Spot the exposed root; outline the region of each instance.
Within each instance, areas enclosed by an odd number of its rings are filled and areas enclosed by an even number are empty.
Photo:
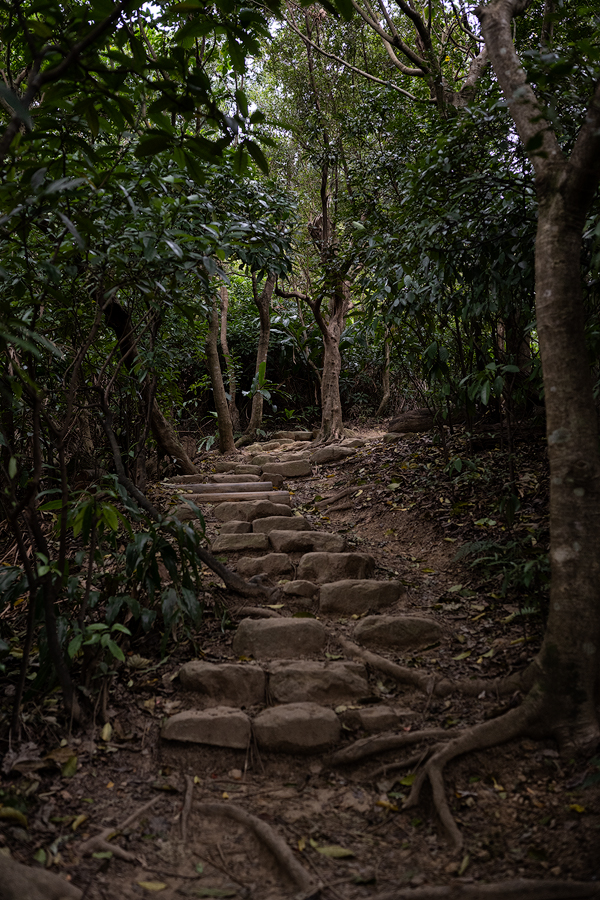
[[[491,747],[508,741],[522,735],[539,716],[539,711],[535,702],[528,698],[523,705],[496,719],[482,723],[466,730],[440,748],[427,762],[415,780],[408,798],[404,804],[404,808],[410,808],[417,805],[424,782],[428,779],[432,788],[434,805],[440,819],[456,850],[462,847],[463,839],[450,810],[444,789],[443,774],[444,766],[453,759],[466,753]],[[414,736],[418,738],[419,731]]]
[[[79,845],[79,851],[82,856],[89,856],[96,852],[111,852],[114,856],[130,862],[137,862],[137,857],[115,844],[109,843],[110,838],[115,836],[123,831],[132,824],[147,810],[151,808],[160,798],[156,796],[135,811],[118,826],[106,828],[97,835],[91,838]]]
[[[267,823],[238,806],[228,803],[215,803],[205,802],[196,804],[195,808],[200,814],[217,815],[230,818],[253,831],[257,837],[271,852],[281,867],[300,890],[303,900],[317,897],[321,888],[297,860],[287,844]]]
[[[349,746],[337,751],[331,756],[329,761],[331,765],[343,765],[355,763],[382,752],[416,744],[429,740],[439,740],[457,734],[457,730],[437,729],[426,729],[426,730],[396,734],[379,735],[358,740]]]
[[[437,886],[397,890],[376,895],[372,900],[591,900],[591,898],[600,898],[600,884],[564,881],[518,879],[489,884]]]
[[[180,832],[182,841],[185,845],[187,838],[187,830],[192,805],[194,781],[191,775],[185,775],[186,789],[180,822]]]
[[[7,856],[0,854],[0,897],[4,900],[52,900],[82,900],[82,891],[58,875],[41,868],[27,866],[20,863]]]
[[[332,504],[335,504],[345,498],[360,491],[366,491],[375,487],[374,482],[366,485],[354,485],[346,488],[331,495],[316,503],[315,506],[318,510],[323,510],[330,506],[331,509],[339,507],[332,507]]]
[[[374,781],[379,778],[384,778],[397,771],[401,771],[406,769],[420,766],[432,753],[437,752],[441,745],[436,744],[400,761],[383,765],[378,769],[371,773],[370,777]]]
[[[504,678],[489,680],[481,679],[454,681],[447,679],[438,679],[432,674],[421,674],[417,669],[401,666],[379,655],[365,649],[344,638],[336,637],[337,641],[346,654],[365,663],[402,684],[411,686],[430,696],[443,698],[454,692],[459,692],[466,696],[478,696],[484,691],[491,696],[505,696],[518,691],[527,692],[533,684],[535,669],[535,663],[530,664],[524,671],[510,675]]]

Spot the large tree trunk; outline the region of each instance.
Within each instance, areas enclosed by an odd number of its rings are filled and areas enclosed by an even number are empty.
[[[226,282],[222,282],[220,290],[221,302],[221,315],[220,338],[221,346],[226,367],[230,398],[228,402],[232,425],[234,432],[238,432],[241,430],[240,421],[240,415],[236,403],[236,398],[237,386],[235,373],[235,369],[228,346],[227,334],[228,316],[228,292]]]
[[[343,422],[339,383],[341,371],[341,356],[339,346],[341,332],[337,323],[333,322],[328,324],[326,331],[322,333],[324,350],[323,369],[321,381],[321,394],[322,416],[319,438],[323,440],[334,440],[343,436]]]
[[[551,586],[549,615],[543,644],[535,665],[538,679],[527,701],[539,705],[541,724],[556,736],[562,746],[594,747],[600,738],[600,728],[596,708],[600,669],[600,462],[597,421],[588,356],[586,349],[580,263],[584,222],[600,178],[600,86],[599,82],[569,159],[564,156],[552,127],[528,82],[511,37],[511,18],[526,7],[522,0],[494,0],[478,12],[491,61],[521,138],[534,168],[539,205],[536,251],[536,300],[537,324],[544,379],[550,476]]]
[[[209,312],[208,331],[206,342],[207,363],[213,391],[213,395],[217,417],[219,437],[219,448],[222,454],[235,451],[235,446],[231,416],[227,401],[220,364],[217,345],[219,329],[218,309],[216,298],[212,298]]]
[[[164,416],[156,400],[150,396],[151,386],[146,378],[141,389],[146,408],[150,404],[150,423],[154,437],[162,453],[172,458],[178,463],[184,474],[197,474],[197,469],[189,458],[170,422]],[[105,310],[105,321],[114,331],[120,347],[124,363],[128,371],[132,370],[134,362],[138,355],[137,347],[133,333],[133,327],[129,315],[120,304],[113,302]]]
[[[267,361],[270,338],[270,311],[272,296],[276,278],[270,273],[266,280],[262,291],[258,291],[256,278],[253,274],[252,280],[254,301],[259,313],[260,329],[256,360],[255,375],[259,373],[260,366]],[[262,424],[263,406],[264,399],[262,393],[256,392],[252,400],[251,417],[245,433],[248,437],[254,437]]]

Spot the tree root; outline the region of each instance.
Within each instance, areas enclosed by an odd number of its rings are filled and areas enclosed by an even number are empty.
[[[186,789],[180,822],[180,827],[181,841],[185,844],[187,837],[187,829],[192,806],[194,781],[191,775],[185,775]]]
[[[115,856],[130,862],[137,862],[137,857],[133,854],[124,850],[116,844],[109,843],[110,838],[117,835],[135,822],[137,818],[154,805],[160,797],[156,796],[135,811],[118,826],[114,827],[105,828],[97,835],[80,844],[78,849],[82,856],[87,856],[91,855],[95,852],[110,852]]]
[[[437,729],[426,729],[426,730],[396,734],[378,735],[357,740],[352,744],[332,754],[329,760],[331,765],[345,765],[355,763],[382,752],[416,744],[432,739],[436,740],[457,734],[457,730]]]
[[[82,900],[82,891],[61,877],[40,867],[30,867],[22,864],[0,853],[0,895],[3,900],[50,900]]]
[[[491,884],[461,885],[423,887],[414,889],[403,889],[376,895],[372,900],[592,900],[592,898],[600,898],[600,884],[563,881],[517,879]]]
[[[297,860],[287,844],[267,823],[238,806],[228,803],[215,803],[205,802],[196,804],[195,808],[199,814],[217,815],[227,817],[252,830],[256,836],[271,852],[281,867],[300,890],[302,900],[307,900],[318,897],[322,886],[314,880]]]
[[[535,663],[530,664],[523,672],[512,674],[504,678],[490,680],[480,679],[455,681],[448,679],[438,679],[433,675],[425,675],[413,668],[401,666],[379,655],[367,650],[344,638],[336,636],[336,640],[346,654],[365,663],[402,684],[411,686],[430,696],[443,698],[454,692],[459,692],[466,696],[479,696],[483,691],[492,696],[505,696],[518,691],[527,692],[533,684],[535,673]]]

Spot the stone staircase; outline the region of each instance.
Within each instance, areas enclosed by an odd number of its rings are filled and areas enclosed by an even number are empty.
[[[215,472],[202,483],[197,476],[182,476],[168,484],[213,516],[219,531],[212,539],[211,552],[227,557],[228,564],[246,579],[260,576],[279,589],[268,605],[240,621],[231,644],[235,662],[190,661],[180,669],[179,682],[194,706],[169,717],[162,729],[163,740],[246,750],[253,740],[260,750],[294,754],[318,753],[335,748],[349,732],[357,736],[401,728],[416,715],[409,709],[388,703],[364,664],[346,659],[335,643],[339,620],[356,624],[349,636],[355,642],[370,649],[405,652],[436,643],[443,635],[435,620],[401,614],[405,589],[399,581],[374,580],[375,560],[370,554],[352,551],[343,535],[315,530],[311,521],[293,508],[293,498],[282,479],[310,475],[317,455],[335,462],[356,451],[351,447],[300,448],[288,438],[287,446],[279,441],[247,449],[255,452],[247,465],[218,460]],[[185,503],[175,509],[178,516],[191,519],[195,515]]]

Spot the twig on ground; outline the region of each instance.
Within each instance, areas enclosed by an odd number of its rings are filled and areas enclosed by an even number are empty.
[[[135,811],[118,826],[103,829],[99,834],[91,838],[79,845],[79,851],[83,857],[91,855],[95,852],[110,852],[115,856],[130,862],[135,862],[138,858],[133,854],[124,850],[116,844],[109,843],[110,838],[115,836],[122,832],[133,823],[145,812],[161,798],[156,796]]]

